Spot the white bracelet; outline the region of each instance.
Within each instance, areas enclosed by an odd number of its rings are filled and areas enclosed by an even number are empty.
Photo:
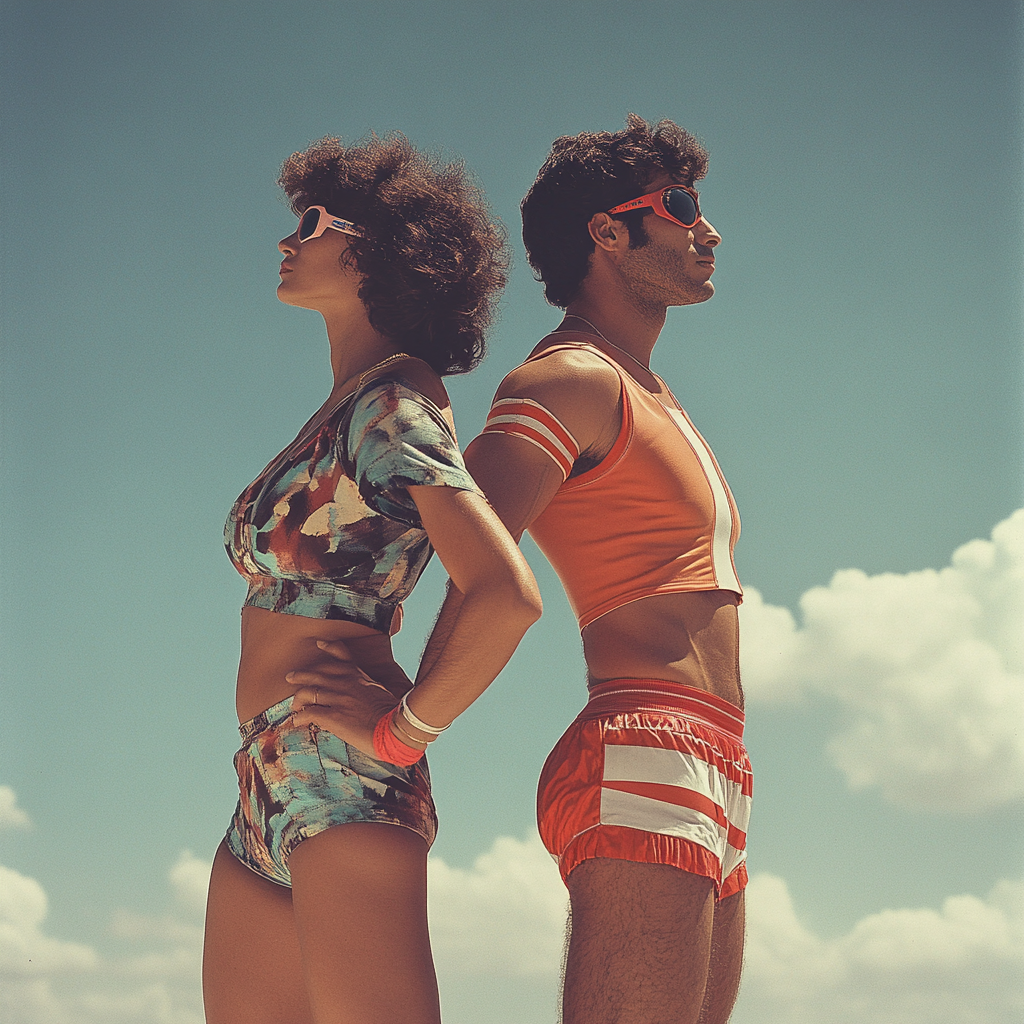
[[[422,732],[433,736],[437,736],[450,727],[451,723],[439,728],[426,724],[415,715],[408,706],[407,699],[408,693],[401,698],[400,705],[401,712],[409,724]]]

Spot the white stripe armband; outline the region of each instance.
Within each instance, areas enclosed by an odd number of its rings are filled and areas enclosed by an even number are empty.
[[[503,433],[523,438],[542,450],[553,460],[562,472],[563,482],[569,475],[575,461],[580,456],[580,448],[573,436],[552,413],[533,400],[520,398],[498,399],[492,406],[482,433]]]

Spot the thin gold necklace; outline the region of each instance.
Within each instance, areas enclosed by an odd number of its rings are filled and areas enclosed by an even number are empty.
[[[400,352],[390,356],[361,372],[357,380],[356,388],[342,396],[328,411],[326,405],[303,427],[295,441],[307,438],[321,429],[323,425],[337,410],[342,404],[362,387],[365,377],[374,371],[403,358],[413,358],[406,353]]]
[[[363,384],[364,378],[372,372],[400,359],[407,358],[413,358],[406,353],[400,352],[394,354],[375,364],[361,373],[358,379],[357,386],[357,391]]]
[[[577,314],[564,314],[567,316],[572,317],[581,321],[589,326],[601,340],[626,356],[648,373],[654,375],[650,367],[644,365],[629,352],[612,342],[593,324],[585,318]]]

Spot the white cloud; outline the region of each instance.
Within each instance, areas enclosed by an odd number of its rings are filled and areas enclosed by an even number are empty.
[[[207,895],[212,863],[195,857],[190,850],[183,850],[169,873],[169,878],[179,904],[202,917],[205,913]]]
[[[967,895],[948,898],[940,910],[924,909],[887,910],[861,919],[845,936],[822,940],[799,921],[785,881],[763,873],[753,877],[747,891],[748,937],[743,985],[735,1019],[766,1024],[944,1024],[1014,1024],[1024,1017],[1024,883],[1002,881],[985,900]]]
[[[212,863],[195,857],[190,850],[183,850],[167,875],[175,900],[175,911],[160,917],[136,914],[126,910],[117,911],[111,923],[111,933],[117,937],[135,942],[152,940],[194,951],[201,947],[207,892]],[[180,948],[172,952],[172,962],[180,962]]]
[[[38,882],[0,864],[0,977],[9,979],[34,977],[51,974],[93,969],[97,962],[96,954],[87,946],[55,940],[44,936],[42,926],[48,913],[48,902],[45,892]]]
[[[498,837],[487,852],[479,856],[469,870],[450,867],[437,856],[429,859],[428,884],[431,934],[435,960],[440,971],[462,974],[492,974],[502,976],[552,975],[558,971],[569,897],[554,863],[538,839],[523,841],[508,837]]]
[[[48,907],[47,895],[38,882],[0,864],[0,1019],[7,1024],[201,1024],[200,963],[202,944],[202,906],[209,867],[184,850],[167,877],[179,910],[160,919],[119,912],[110,927],[114,938],[131,940],[132,952],[126,956],[103,958],[90,946],[53,939],[43,933]]]
[[[844,730],[830,741],[829,753],[855,790],[878,785],[886,798],[897,804],[960,811],[986,810],[1024,794],[1024,510],[1020,510],[994,528],[991,540],[974,540],[957,549],[946,569],[871,576],[854,569],[837,572],[828,587],[815,587],[801,596],[801,625],[787,609],[765,604],[757,590],[749,590],[741,610],[743,676],[750,700],[784,702],[821,694],[839,702],[848,716]]]
[[[93,949],[81,944],[59,941],[44,934],[42,927],[48,913],[48,902],[45,891],[36,881],[0,864],[0,1019],[13,1024],[73,1024],[75,1016],[67,1014],[54,998],[51,985],[53,977],[72,978],[95,971],[100,960]]]
[[[9,828],[31,828],[30,818],[24,810],[18,806],[15,791],[9,786],[0,784],[0,829]]]

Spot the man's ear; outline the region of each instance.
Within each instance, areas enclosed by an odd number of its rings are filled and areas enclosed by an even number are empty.
[[[616,220],[604,211],[593,215],[588,224],[588,229],[591,237],[598,247],[608,252],[615,252],[627,247],[629,238],[625,224],[620,220]]]

